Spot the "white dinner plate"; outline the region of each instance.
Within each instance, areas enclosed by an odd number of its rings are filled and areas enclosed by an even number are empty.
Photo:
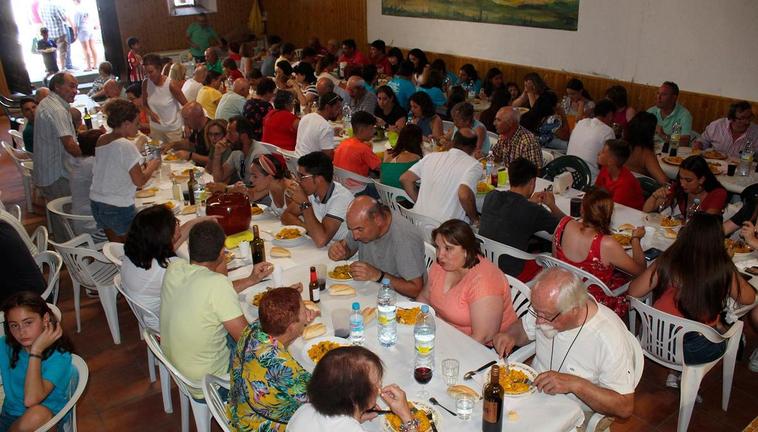
[[[286,225],[277,231],[273,233],[272,244],[277,246],[286,247],[286,248],[298,246],[304,243],[308,240],[306,233],[306,229],[303,227],[291,225]],[[287,228],[291,228],[300,230],[301,236],[293,239],[277,239],[276,236],[281,230]]]
[[[531,366],[518,362],[510,362],[508,365],[511,369],[520,371],[526,374],[533,383],[538,374]],[[508,398],[521,398],[530,396],[538,390],[533,384],[527,392],[519,394],[511,394],[505,393],[504,396]],[[489,381],[489,373],[484,373],[484,372],[474,376],[474,380],[483,388]],[[500,366],[506,365],[502,359],[496,363]]]
[[[432,419],[437,429],[440,430],[440,417],[438,411],[427,403],[415,400],[408,401],[413,404],[416,409],[432,414]],[[399,432],[399,430],[393,428],[390,424],[388,419],[388,415],[384,415],[382,420],[383,432]],[[419,429],[419,432],[431,432],[431,428],[423,430]]]
[[[333,336],[324,335],[305,341],[303,347],[301,354],[304,362],[303,366],[308,367],[315,367],[316,363],[312,360],[308,354],[308,350],[315,345],[321,342],[328,341],[336,343],[342,346],[349,346],[351,342],[347,339]]]

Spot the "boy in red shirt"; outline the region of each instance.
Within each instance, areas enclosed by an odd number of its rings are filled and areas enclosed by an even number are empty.
[[[353,132],[353,136],[341,142],[335,151],[333,161],[335,167],[341,168],[347,170],[365,177],[368,176],[370,171],[378,172],[382,161],[373,151],[373,147],[371,141],[375,133],[376,118],[371,114],[364,111],[359,111],[352,114],[351,124]]]
[[[629,169],[624,166],[631,152],[629,145],[626,141],[613,139],[607,141],[598,155],[597,163],[602,167],[595,182],[595,186],[606,189],[612,196],[614,202],[625,205],[629,207],[641,210],[644,203],[643,193],[639,182]]]

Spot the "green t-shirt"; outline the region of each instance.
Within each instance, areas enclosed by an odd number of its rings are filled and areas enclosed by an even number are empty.
[[[219,38],[215,30],[209,26],[203,27],[196,22],[193,22],[187,29],[186,34],[195,46],[190,49],[191,54],[196,57],[201,57],[204,55],[204,51],[210,46],[212,40],[218,40]]]
[[[671,135],[674,123],[678,122],[681,126],[681,136],[690,136],[692,139],[692,116],[688,110],[681,105],[677,103],[674,109],[666,118],[662,118],[660,108],[653,106],[646,111],[655,115],[658,121],[658,125],[662,126],[663,132],[668,135]],[[657,143],[660,139],[657,134],[656,136],[656,141]]]

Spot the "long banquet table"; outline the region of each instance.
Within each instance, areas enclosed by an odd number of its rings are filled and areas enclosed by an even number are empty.
[[[721,174],[716,176],[719,182],[730,192],[740,194],[747,186],[758,183],[758,173],[754,171],[755,164],[751,167],[749,176],[726,176],[728,161],[726,160],[707,159],[709,163],[719,164]],[[657,157],[660,165],[665,174],[671,179],[675,179],[678,173],[679,167],[665,162],[664,158],[668,155],[660,153],[660,149],[658,149]],[[689,147],[679,147],[676,154],[684,159],[692,154],[692,149]]]

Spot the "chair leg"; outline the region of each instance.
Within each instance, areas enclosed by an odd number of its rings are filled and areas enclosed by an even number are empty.
[[[190,406],[189,397],[185,395],[180,392],[181,420],[181,432],[189,432],[189,416]]]
[[[77,333],[81,332],[80,304],[80,284],[72,278],[72,283],[74,300],[75,312],[76,319]]]
[[[26,200],[26,204],[27,212],[32,213],[34,209],[33,204],[33,198],[31,182],[31,177],[23,176],[23,186]]]
[[[210,432],[210,412],[207,404],[195,401],[194,399],[190,399],[190,403],[192,408],[193,416],[195,420],[196,428],[197,432]]]
[[[171,378],[168,371],[163,363],[158,362],[158,364],[161,387],[162,396],[164,408],[164,412],[169,414],[173,413],[172,397],[171,392]],[[180,397],[181,400],[181,394]]]
[[[152,352],[148,346],[147,351],[147,360],[150,382],[155,382],[156,380],[155,369],[155,358]]]
[[[680,401],[677,432],[686,432],[689,424],[694,406],[697,396],[700,384],[705,373],[705,367],[692,367],[684,366],[682,372],[680,384]]]
[[[742,331],[740,330],[728,340],[726,352],[722,360],[723,362],[722,390],[722,410],[727,411],[730,399],[736,360],[739,343],[741,339]],[[742,325],[740,321],[734,325]]]
[[[111,285],[112,286],[98,287],[98,296],[105,312],[106,318],[114,343],[115,344],[121,344],[117,306],[117,291],[115,287]]]

